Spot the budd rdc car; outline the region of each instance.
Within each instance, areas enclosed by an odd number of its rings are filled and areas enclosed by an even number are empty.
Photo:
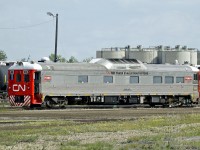
[[[198,103],[199,98],[200,86],[199,78],[200,74],[197,68],[187,65],[154,64],[145,64],[135,59],[123,60],[125,59],[104,59],[94,59],[89,63],[54,63],[52,62],[48,63],[42,62],[38,63],[30,62],[18,62],[9,68],[8,73],[9,78],[8,81],[8,95],[11,106],[26,106],[31,107],[45,105],[43,106],[52,107],[57,106],[64,107],[67,105],[127,105],[146,104],[150,106],[161,105],[168,107],[179,106],[190,106]]]

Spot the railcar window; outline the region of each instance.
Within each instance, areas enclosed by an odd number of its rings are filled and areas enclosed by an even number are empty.
[[[16,82],[21,82],[21,74],[19,72],[16,76]]]
[[[199,75],[195,74],[193,76],[194,79],[192,80],[198,80],[198,76]]]
[[[14,80],[14,74],[10,74],[10,80]]]
[[[184,77],[176,77],[176,83],[184,83]]]
[[[174,77],[172,76],[165,76],[165,83],[170,84],[174,83]]]
[[[78,83],[88,83],[88,76],[84,75],[80,75],[82,76],[78,76]]]
[[[34,79],[36,80],[40,80],[40,74],[36,73],[34,75]]]
[[[30,81],[29,74],[25,74],[24,77],[24,82],[29,82]]]
[[[113,83],[113,76],[104,76],[104,83]]]
[[[154,76],[153,79],[153,83],[157,84],[158,83],[162,83],[162,76]]]
[[[34,93],[36,94],[41,92],[41,72],[35,72],[34,75],[34,91],[35,89]]]
[[[139,76],[130,76],[130,83],[139,83]]]

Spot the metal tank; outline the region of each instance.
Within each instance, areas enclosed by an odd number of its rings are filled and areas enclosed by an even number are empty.
[[[200,51],[197,51],[197,64],[200,65]]]
[[[137,47],[133,48],[128,45],[129,46],[124,47],[104,48],[100,51],[96,51],[96,58],[115,59],[137,59],[145,63],[158,64],[163,64],[167,63],[172,64],[186,64],[195,65],[200,64],[200,51],[197,55],[197,49],[193,48],[189,48],[186,46],[176,45],[173,49],[169,46],[165,46],[161,45],[155,47],[143,48],[142,49],[142,45],[138,45]],[[199,58],[198,63],[197,62],[197,58]]]
[[[190,50],[190,64],[194,66],[197,65],[197,51],[196,50],[192,50],[191,52]]]
[[[148,48],[148,50],[142,49],[143,50],[126,51],[126,59],[137,59],[145,63],[150,63],[154,64],[158,63],[158,55],[157,50],[152,50],[154,49],[149,50]]]
[[[186,64],[186,63],[190,64],[191,63],[190,60],[190,52],[188,51],[162,51],[161,60],[162,58],[162,64],[166,63],[173,64],[174,64],[176,60],[177,60],[179,64]]]
[[[110,49],[102,49],[101,51],[97,51],[96,54],[96,58],[100,58],[111,59],[124,59],[125,57],[125,50],[121,50],[120,48],[112,48]]]
[[[187,46],[183,46],[182,49],[182,50],[187,51],[191,52],[190,53],[190,65],[194,65],[193,66],[197,65],[197,49],[193,48],[188,48]]]

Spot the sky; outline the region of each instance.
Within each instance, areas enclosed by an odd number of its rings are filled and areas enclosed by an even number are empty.
[[[145,48],[152,46],[164,45],[174,47],[177,45],[187,46],[190,48],[195,48],[200,49],[200,0],[0,0],[0,50],[2,50],[6,53],[8,60],[16,61],[24,58],[37,61],[44,57],[48,57],[55,49],[55,34],[56,20],[52,16],[48,16],[47,11],[58,15],[58,54],[67,59],[73,56],[80,61],[86,58],[96,57],[96,51],[103,49],[101,48],[120,47],[124,47],[128,45],[132,47],[137,47],[138,44]]]

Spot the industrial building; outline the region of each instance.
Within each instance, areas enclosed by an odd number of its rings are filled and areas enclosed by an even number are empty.
[[[195,65],[200,64],[200,52],[195,48],[188,48],[187,46],[183,46],[177,45],[173,48],[169,46],[162,46],[164,45],[157,46],[153,46],[148,48],[144,48],[140,45],[136,46],[138,47],[133,47],[133,48],[129,46],[123,47],[102,48],[101,50],[96,52],[96,58],[116,59],[137,59],[145,63],[156,64],[168,64],[166,63],[173,64],[186,64]]]

